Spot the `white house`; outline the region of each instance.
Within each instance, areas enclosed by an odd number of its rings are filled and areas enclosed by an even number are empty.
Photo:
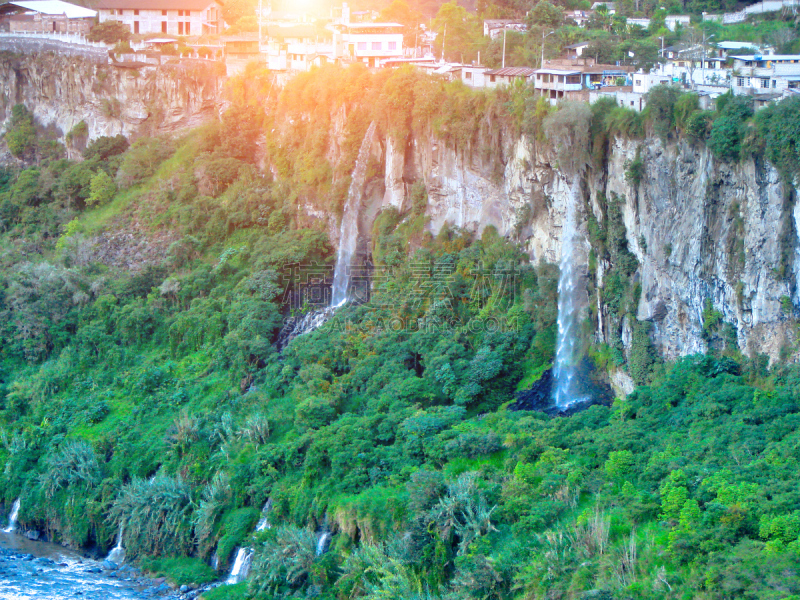
[[[503,34],[505,30],[525,33],[528,29],[528,25],[524,21],[509,19],[484,20],[484,36],[494,39]]]
[[[691,22],[691,17],[688,15],[670,15],[665,17],[665,26],[671,31],[676,31],[678,24],[685,28],[689,26]]]
[[[94,23],[97,12],[87,8],[58,0],[23,0],[0,5],[0,31],[9,32],[47,32],[70,33],[88,33]]]
[[[568,55],[578,57],[582,56],[584,51],[591,43],[587,41],[576,43],[564,47]]]
[[[225,28],[220,11],[221,5],[214,0],[96,0],[99,22],[118,21],[129,26],[133,34],[160,33],[183,36],[219,33]]]
[[[335,17],[331,26],[333,33],[333,59],[345,58],[366,64],[370,67],[380,67],[388,60],[395,60],[404,57],[403,38],[403,25],[396,23],[364,22],[352,22],[350,8],[347,3],[343,3],[341,8],[340,15]]]
[[[671,77],[664,75],[660,75],[656,73],[635,73],[632,77],[633,80],[632,91],[639,94],[645,94],[653,87],[660,85],[666,85],[673,82]]]
[[[735,94],[763,95],[768,94],[783,94],[788,90],[800,89],[800,55],[741,55],[732,57],[734,61],[731,86]]]

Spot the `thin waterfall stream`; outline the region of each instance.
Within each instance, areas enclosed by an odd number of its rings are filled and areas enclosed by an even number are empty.
[[[560,409],[564,409],[577,402],[586,400],[578,396],[576,389],[576,358],[575,353],[578,341],[579,305],[579,290],[580,280],[575,254],[579,240],[577,228],[577,216],[581,177],[575,174],[571,187],[561,232],[561,249],[560,272],[558,286],[558,325],[553,394],[554,404]]]
[[[17,524],[17,520],[20,508],[20,500],[18,497],[13,503],[11,512],[9,518],[9,522],[8,526],[3,531],[7,533],[15,532]]]
[[[377,122],[371,122],[362,141],[353,171],[340,227],[340,236],[331,292],[330,306],[308,312],[304,316],[290,319],[279,334],[277,345],[280,350],[294,338],[312,331],[323,325],[334,313],[336,309],[347,303],[349,296],[352,262],[356,253],[358,238],[358,219],[365,187],[369,155]]]

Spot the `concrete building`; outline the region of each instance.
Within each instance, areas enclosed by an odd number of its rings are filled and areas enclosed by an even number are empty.
[[[484,20],[484,36],[494,39],[502,35],[504,31],[513,31],[523,33],[529,30],[526,22],[512,19],[493,19],[493,20]]]
[[[332,40],[332,31],[319,29],[309,24],[295,24],[284,26],[271,25],[267,28],[266,32],[268,40],[266,47],[261,49],[267,54],[268,69],[279,71],[307,71],[313,66],[319,66],[333,59],[334,50]]]
[[[87,34],[95,22],[97,11],[59,0],[22,0],[17,2],[10,2],[0,5],[0,31],[9,32],[25,32],[76,33]]]
[[[584,27],[589,20],[591,16],[588,11],[582,10],[573,10],[571,11],[566,11],[564,15],[566,21],[573,20],[578,27]]]
[[[535,69],[526,67],[506,67],[498,69],[488,70],[484,72],[484,88],[493,88],[505,85],[510,85],[516,82],[531,83]]]
[[[353,22],[349,5],[343,3],[339,16],[335,17],[331,25],[333,32],[333,59],[342,58],[364,63],[370,67],[380,67],[386,61],[404,57],[403,38],[403,25],[396,23],[361,22]]]
[[[97,0],[98,16],[100,22],[117,21],[129,26],[133,34],[160,33],[183,36],[219,33],[225,28],[220,11],[221,5],[214,0]]]
[[[733,65],[731,87],[735,94],[762,95],[784,95],[786,91],[800,89],[800,55],[739,55],[733,57]]]
[[[587,41],[586,41],[566,46],[564,48],[568,56],[575,57],[581,57],[584,51],[591,43]]]
[[[665,17],[665,26],[671,31],[675,31],[679,25],[684,28],[689,26],[691,23],[691,17],[688,15],[670,15]]]

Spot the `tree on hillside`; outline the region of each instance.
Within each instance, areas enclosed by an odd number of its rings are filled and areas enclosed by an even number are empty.
[[[445,60],[466,62],[472,60],[476,57],[478,47],[483,38],[482,26],[476,17],[468,13],[466,9],[453,0],[442,5],[432,23],[432,29],[438,33],[435,43],[435,53],[440,56],[444,45]]]
[[[109,44],[114,44],[121,41],[126,42],[130,40],[131,36],[131,29],[126,25],[117,21],[107,21],[93,26],[87,37],[88,40],[94,42],[101,42]]]
[[[225,0],[222,9],[222,15],[228,26],[232,26],[238,23],[238,21],[244,17],[252,17],[256,16],[256,9],[257,3],[253,0]]]
[[[564,18],[563,10],[546,0],[542,0],[532,9],[528,15],[528,20],[530,25],[538,25],[546,27],[555,28],[559,27],[563,24]]]
[[[382,10],[379,17],[379,21],[384,22],[395,22],[403,25],[404,46],[411,47],[416,43],[416,36],[419,31],[420,24],[427,20],[422,13],[410,7],[406,0],[393,0],[391,4]]]

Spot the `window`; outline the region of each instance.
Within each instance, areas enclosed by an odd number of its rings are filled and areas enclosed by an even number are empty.
[[[134,29],[133,33],[136,34],[140,33],[139,32],[139,21],[134,21]]]
[[[630,106],[633,107],[634,105],[634,101],[630,101]]]
[[[397,49],[397,42],[390,41],[389,43],[388,41],[388,50],[393,51]]]
[[[365,51],[367,48],[367,43],[365,42],[358,42],[358,50],[361,51]]]
[[[161,12],[162,16],[167,16],[167,10],[162,10]]]
[[[737,86],[740,87],[744,87],[744,78],[742,77],[738,77],[737,80]]]
[[[183,16],[184,12],[183,10],[179,10],[178,12],[178,16]]]
[[[490,82],[494,83],[496,81],[496,77],[495,75],[491,75],[490,78]]]
[[[637,86],[641,86],[642,85],[642,81],[640,79],[636,79],[635,81],[635,85]]]
[[[190,22],[186,22],[185,25],[185,33],[186,35],[190,35]]]
[[[470,72],[465,72],[465,79],[470,80],[472,79],[472,73]]]
[[[777,80],[772,80],[772,88],[776,88],[776,86]]]
[[[380,42],[372,42],[371,47],[371,48],[373,51],[377,50],[381,50],[382,46],[382,43]]]
[[[162,21],[161,24],[161,32],[163,33],[167,33],[167,23],[166,21]]]
[[[139,15],[139,9],[134,9],[134,15],[137,16]]]
[[[183,22],[179,22],[178,25],[178,35],[183,35]]]
[[[770,80],[767,78],[762,78],[761,81],[761,88],[764,89],[768,89]]]

